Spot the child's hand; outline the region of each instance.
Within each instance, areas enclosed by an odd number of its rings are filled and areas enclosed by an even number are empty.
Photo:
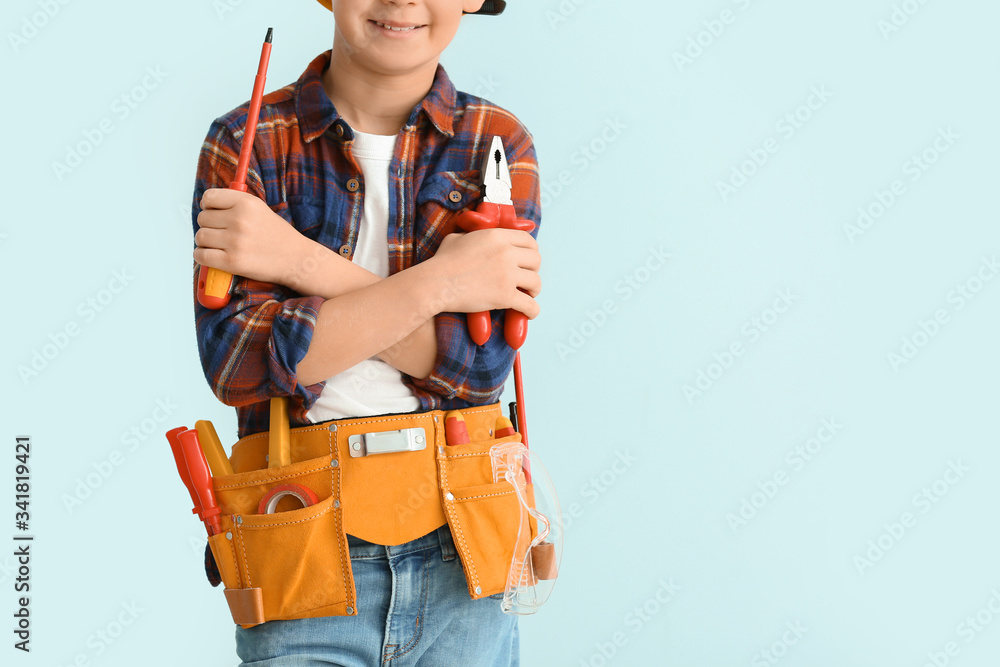
[[[527,232],[512,229],[494,228],[465,233],[453,233],[445,236],[431,261],[435,262],[444,280],[441,292],[443,304],[441,311],[462,312],[478,312],[496,309],[512,308],[523,313],[530,319],[535,319],[540,309],[534,298],[540,293],[541,283],[538,273],[541,260],[536,240]]]
[[[194,259],[197,263],[251,279],[285,285],[296,259],[304,253],[303,245],[310,241],[272,210],[258,196],[230,189],[212,188],[205,191],[201,200],[202,210],[197,219],[200,228],[195,235]]]

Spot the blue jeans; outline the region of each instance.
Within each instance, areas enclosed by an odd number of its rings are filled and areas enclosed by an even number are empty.
[[[501,612],[502,593],[477,600],[470,599],[464,574],[447,524],[420,538],[397,546],[381,546],[347,535],[357,596],[358,613],[354,616],[339,616],[283,621],[272,621],[247,629],[236,625],[236,644],[242,667],[304,667],[336,665],[342,667],[433,667],[459,665],[463,667],[518,667],[519,655],[517,617]]]

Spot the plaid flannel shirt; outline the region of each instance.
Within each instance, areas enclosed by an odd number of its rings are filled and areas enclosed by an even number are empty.
[[[538,167],[530,134],[512,114],[480,98],[457,91],[440,65],[428,95],[414,108],[399,135],[390,167],[388,245],[390,275],[432,257],[445,235],[456,230],[456,217],[462,210],[474,208],[482,194],[476,179],[494,134],[503,137],[513,184],[512,199],[519,216],[536,223],[532,236],[537,238],[540,215]],[[329,50],[315,58],[296,82],[264,96],[247,178],[247,188],[303,234],[349,258],[353,256],[363,209],[364,180],[351,152],[352,130],[336,111],[320,79],[330,62]],[[306,413],[321,393],[324,382],[306,386],[298,383],[295,369],[309,348],[322,297],[299,294],[283,286],[237,277],[229,305],[216,311],[194,304],[199,351],[207,381],[221,402],[237,407],[239,438],[268,429],[270,397],[288,395],[292,426],[309,425]],[[503,340],[502,311],[493,311],[493,337],[480,347],[468,335],[464,313],[443,312],[435,316],[437,354],[431,374],[422,379],[403,374],[403,381],[421,401],[421,411],[460,408],[497,402],[513,364],[514,352]],[[192,210],[194,232],[203,192],[210,187],[227,187],[234,177],[249,102],[212,122],[198,159]]]

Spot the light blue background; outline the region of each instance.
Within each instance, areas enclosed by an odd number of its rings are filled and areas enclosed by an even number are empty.
[[[1000,651],[1000,607],[996,347],[1000,280],[976,281],[1000,248],[995,202],[1000,5],[985,0],[797,2],[782,0],[614,3],[597,0],[513,0],[502,18],[469,17],[443,61],[456,84],[513,110],[534,133],[545,189],[541,310],[523,352],[531,442],[555,478],[569,522],[561,577],[549,604],[521,624],[524,665],[613,665],[873,667],[948,664],[970,667],[995,665]],[[0,547],[1,663],[67,666],[80,656],[99,666],[185,664],[235,665],[232,627],[222,593],[207,586],[202,570],[203,534],[175,472],[163,431],[211,418],[228,446],[235,438],[235,411],[218,403],[204,381],[196,349],[190,293],[191,197],[198,150],[211,120],[248,99],[263,33],[275,27],[267,90],[291,83],[332,40],[332,17],[312,0],[148,3],[12,0],[2,11],[6,214],[0,221],[0,263],[7,288],[0,493],[0,541],[13,534],[14,436],[32,436],[32,653],[12,650],[13,547]],[[52,168],[106,118],[114,127],[72,172],[58,176]],[[845,230],[898,179],[903,192],[869,229],[851,240]],[[723,199],[718,186],[765,144],[776,150],[736,192]],[[890,360],[940,308],[947,319],[908,362],[894,367]],[[70,325],[79,329],[37,375],[23,380],[18,370]],[[815,456],[798,469],[788,453],[816,436],[824,419],[841,426]],[[150,67],[162,77],[125,118],[115,100],[141,85]],[[65,504],[89,473],[114,470],[78,504]],[[937,161],[914,182],[906,163],[929,148]],[[684,395],[702,371],[717,378],[699,397]],[[744,526],[730,525],[744,500],[760,505]],[[120,618],[131,622],[110,644],[97,638]],[[889,549],[868,567],[858,563],[880,539]],[[793,295],[786,313],[767,313],[781,290]],[[131,277],[120,294],[105,293],[117,270]],[[954,289],[967,283],[979,293],[959,308]],[[806,118],[790,137],[781,119],[797,112]],[[771,322],[755,341],[748,333],[755,315]],[[935,157],[934,138],[950,129],[954,139]],[[81,302],[114,296],[91,317]],[[654,249],[670,258],[645,269]],[[733,342],[743,354],[725,359]]]

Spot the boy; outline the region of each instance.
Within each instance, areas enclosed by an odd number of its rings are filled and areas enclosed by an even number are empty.
[[[536,318],[540,259],[535,239],[540,219],[537,164],[530,136],[513,115],[485,101],[455,90],[438,61],[465,13],[501,13],[505,3],[479,0],[332,0],[320,0],[335,16],[333,48],[314,59],[296,83],[264,96],[245,193],[229,190],[246,121],[246,105],[214,121],[200,154],[194,198],[196,261],[237,275],[230,304],[215,312],[195,305],[199,348],[208,381],[220,400],[237,408],[240,437],[268,430],[269,398],[288,395],[292,427],[343,418],[465,408],[498,402],[515,353],[503,340],[502,312],[509,307]],[[496,595],[472,601],[447,523],[419,539],[387,547],[348,534],[359,610],[356,615],[272,621],[247,629],[237,626],[237,652],[246,665],[517,665],[517,618],[501,613]],[[458,213],[475,207],[481,196],[479,169],[494,134],[502,137],[511,174],[513,202],[519,216],[537,224],[531,233],[506,228],[454,234]],[[494,335],[480,347],[468,337],[465,312],[492,311]]]

